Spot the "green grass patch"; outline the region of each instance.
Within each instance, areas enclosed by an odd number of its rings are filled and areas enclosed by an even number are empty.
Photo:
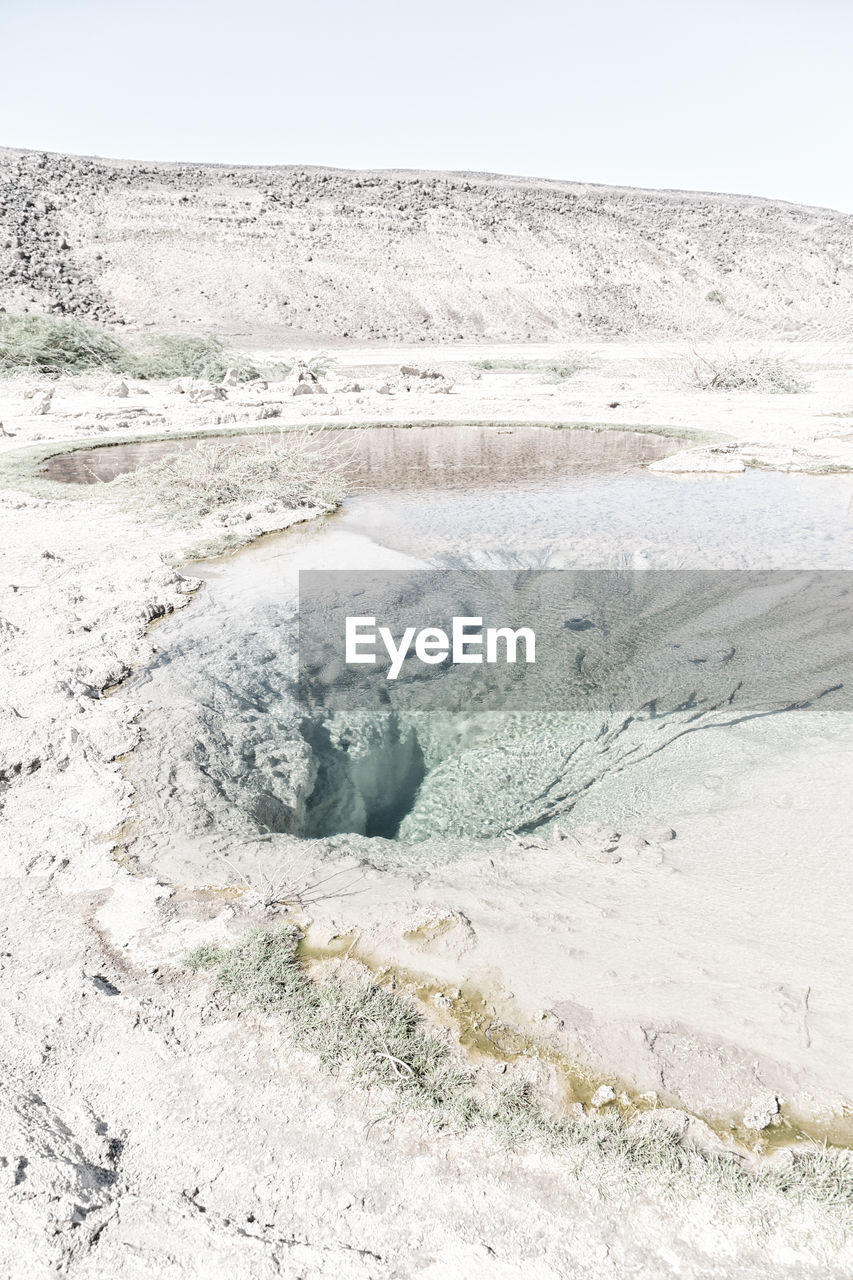
[[[534,359],[488,358],[471,363],[473,368],[479,371],[502,372],[533,372],[541,374],[546,382],[560,382],[570,379],[589,367],[592,363],[589,357],[583,354],[570,351],[560,357],[538,360]]]
[[[31,374],[52,378],[95,371],[109,372],[145,380],[169,380],[190,377],[219,382],[229,370],[234,370],[239,381],[248,381],[259,377],[284,378],[294,366],[292,361],[258,363],[243,353],[233,350],[216,336],[148,335],[132,340],[121,339],[102,327],[84,323],[73,318],[24,314],[20,315],[0,313],[0,375]],[[323,352],[307,363],[320,376],[330,368],[333,359]]]
[[[296,1044],[316,1054],[326,1068],[346,1066],[361,1080],[394,1086],[398,1101],[453,1114],[454,1119],[468,1125],[474,1116],[469,1074],[457,1067],[445,1043],[424,1031],[418,1013],[391,993],[372,983],[313,982],[306,974],[297,953],[301,934],[293,927],[275,931],[251,930],[230,949],[206,946],[193,951],[186,960],[190,970],[211,969],[220,988],[266,1013],[276,1013],[286,1018]]]
[[[77,373],[92,370],[118,371],[122,363],[124,348],[121,342],[101,328],[68,318],[33,315],[17,315],[2,313],[0,317],[0,375],[27,372],[54,377],[66,373]]]
[[[853,1203],[853,1169],[846,1153],[822,1147],[792,1154],[789,1164],[748,1170],[734,1154],[708,1152],[683,1141],[648,1113],[641,1124],[628,1124],[619,1113],[590,1114],[579,1119],[556,1118],[544,1113],[527,1083],[515,1081],[500,1089],[484,1089],[477,1076],[426,1023],[410,1003],[365,977],[312,979],[299,957],[300,931],[292,925],[276,930],[252,929],[227,948],[207,944],[191,952],[186,961],[191,971],[208,971],[217,987],[244,1004],[285,1020],[297,1046],[316,1055],[324,1067],[338,1071],[345,1067],[361,1083],[382,1087],[392,1110],[416,1109],[436,1122],[464,1130],[483,1126],[508,1146],[532,1144],[561,1154],[577,1177],[589,1180],[619,1172],[636,1188],[639,1181],[676,1197],[712,1194],[724,1206],[739,1202],[755,1213],[759,1230],[767,1225],[767,1214],[783,1222],[794,1207],[818,1208],[837,1226]]]
[[[199,337],[168,335],[154,335],[144,337],[125,350],[123,372],[140,379],[167,380],[190,377],[220,382],[229,369],[233,369],[241,382],[260,377],[259,369],[248,357],[229,350],[221,340],[213,336]]]

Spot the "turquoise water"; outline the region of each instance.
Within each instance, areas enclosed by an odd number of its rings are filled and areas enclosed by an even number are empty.
[[[360,437],[360,465],[353,492],[336,515],[262,540],[240,552],[197,567],[208,585],[187,613],[159,630],[160,660],[143,678],[156,702],[173,709],[174,731],[208,785],[213,778],[219,793],[205,802],[211,822],[311,836],[345,831],[422,840],[435,833],[489,834],[530,822],[530,797],[560,785],[565,739],[579,727],[495,723],[412,727],[386,716],[341,736],[341,722],[307,721],[294,696],[298,569],[432,566],[460,568],[837,569],[853,566],[850,476],[804,476],[757,472],[731,476],[669,476],[650,473],[640,464],[673,448],[671,442],[629,433],[562,432],[543,428],[457,428],[373,429]],[[643,769],[601,772],[602,785],[587,789],[580,808],[596,817],[654,805],[657,777],[672,791],[707,751],[711,764],[720,752],[720,737],[711,745],[678,741]],[[750,751],[789,748],[798,738],[787,724],[753,727]],[[725,746],[723,771],[739,768],[741,735]],[[809,732],[838,732],[824,717],[809,724]],[[520,783],[515,790],[498,780],[509,775]]]

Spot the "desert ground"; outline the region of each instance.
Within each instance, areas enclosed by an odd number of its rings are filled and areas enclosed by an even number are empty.
[[[176,437],[409,424],[542,424],[656,433],[667,444],[651,468],[671,484],[699,472],[734,487],[756,472],[806,474],[839,486],[836,527],[843,537],[853,508],[853,350],[844,318],[849,304],[851,219],[829,212],[737,198],[542,184],[477,175],[349,175],[323,170],[218,171],[1,152],[7,243],[1,299],[8,311],[80,316],[131,333],[214,330],[269,373],[253,379],[143,379],[113,369],[53,377],[22,369],[0,380],[0,528],[2,532],[0,802],[2,1092],[0,1096],[0,1273],[45,1276],[550,1278],[845,1276],[849,1274],[850,1008],[837,976],[850,966],[844,907],[824,863],[806,872],[825,885],[824,946],[807,993],[785,976],[797,963],[796,875],[760,862],[744,896],[690,901],[678,869],[691,835],[667,828],[584,836],[571,857],[583,904],[552,902],[552,928],[518,910],[510,939],[495,900],[524,897],[553,879],[556,850],[516,838],[494,841],[491,881],[464,859],[430,882],[370,865],[357,846],[316,862],[302,854],[297,881],[277,893],[239,857],[215,865],[158,839],[164,767],[180,804],[185,743],[145,684],[134,684],[204,598],[210,573],[233,573],[240,548],[297,525],[309,543],[329,507],[271,502],[183,522],[107,483],[63,485],[45,476],[46,461],[86,447]],[[514,1135],[400,1100],[410,1066],[380,1040],[381,1074],[322,1060],[285,1016],[232,995],[214,969],[189,970],[188,952],[295,925],[303,935],[305,970],[319,983],[373,982],[409,1001],[484,1102],[518,1085],[540,1118]],[[808,791],[828,813],[838,850],[848,838],[837,802],[849,772],[849,742],[767,768],[766,787]],[[684,920],[678,953],[651,947],[641,931],[653,915]],[[334,357],[308,395],[275,362],[311,361],[324,349]],[[762,375],[751,389],[709,389],[715,370],[749,367]],[[579,962],[570,981],[560,971],[560,919],[571,920]],[[490,1052],[471,1010],[500,1022],[512,1052]],[[569,1119],[589,1138],[560,1146],[547,1123]],[[726,838],[749,849],[750,796]],[[676,967],[681,982],[629,983]],[[790,394],[763,380],[768,373],[796,379]],[[701,983],[710,964],[726,990]],[[728,299],[708,301],[725,275]]]

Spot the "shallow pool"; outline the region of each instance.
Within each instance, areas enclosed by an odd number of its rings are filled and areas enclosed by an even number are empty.
[[[442,724],[413,739],[391,722],[343,736],[325,721],[308,720],[294,693],[298,571],[308,568],[852,569],[853,477],[775,474],[666,476],[647,472],[642,463],[675,447],[654,437],[523,428],[452,428],[371,430],[360,439],[361,469],[340,512],[193,568],[207,583],[189,610],[157,628],[158,659],[120,694],[143,706],[143,741],[125,765],[137,792],[131,855],[140,867],[174,884],[197,886],[286,879],[321,886],[308,897],[311,915],[330,936],[350,927],[373,945],[375,957],[430,973],[434,963],[452,985],[515,993],[500,1005],[510,1023],[535,1010],[557,1009],[565,1051],[624,1072],[626,1078],[697,1107],[733,1105],[761,1088],[786,1091],[786,1097],[852,1098],[853,1024],[845,975],[853,962],[847,916],[851,884],[850,715],[823,705],[668,739],[664,750],[639,752],[630,767],[605,768],[528,840],[523,822],[531,796],[561,780],[557,737],[572,725]],[[454,922],[447,954],[434,956],[402,941],[414,908]],[[496,816],[515,838],[494,837]],[[658,845],[661,828],[678,838]]]

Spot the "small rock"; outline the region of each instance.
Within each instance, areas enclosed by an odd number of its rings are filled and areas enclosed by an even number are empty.
[[[770,1126],[778,1115],[780,1110],[780,1102],[778,1096],[774,1094],[769,1094],[753,1098],[743,1119],[744,1127],[754,1131],[761,1131]]]
[[[671,841],[676,839],[676,833],[674,829],[664,824],[653,826],[645,831],[644,836],[645,841],[650,844],[661,843]]]
[[[615,865],[621,862],[622,858],[621,854],[612,849],[593,849],[586,852],[584,856],[590,861],[603,865]]]
[[[600,1108],[612,1102],[616,1099],[616,1092],[610,1085],[602,1085],[598,1087],[590,1100],[590,1105],[596,1108]]]
[[[321,384],[318,376],[305,361],[296,361],[284,384],[289,387],[292,395],[321,394],[327,394],[326,388]]]
[[[227,398],[227,393],[225,388],[211,384],[201,384],[191,388],[186,392],[188,400],[193,403],[199,403],[216,400],[223,400]]]
[[[90,980],[97,991],[101,994],[108,996],[115,996],[120,994],[120,990],[107,978],[100,974],[95,974],[90,976]]]
[[[432,379],[442,379],[444,375],[437,371],[429,369],[423,369],[417,366],[409,365],[403,365],[400,369],[400,374],[405,377],[409,378]]]

